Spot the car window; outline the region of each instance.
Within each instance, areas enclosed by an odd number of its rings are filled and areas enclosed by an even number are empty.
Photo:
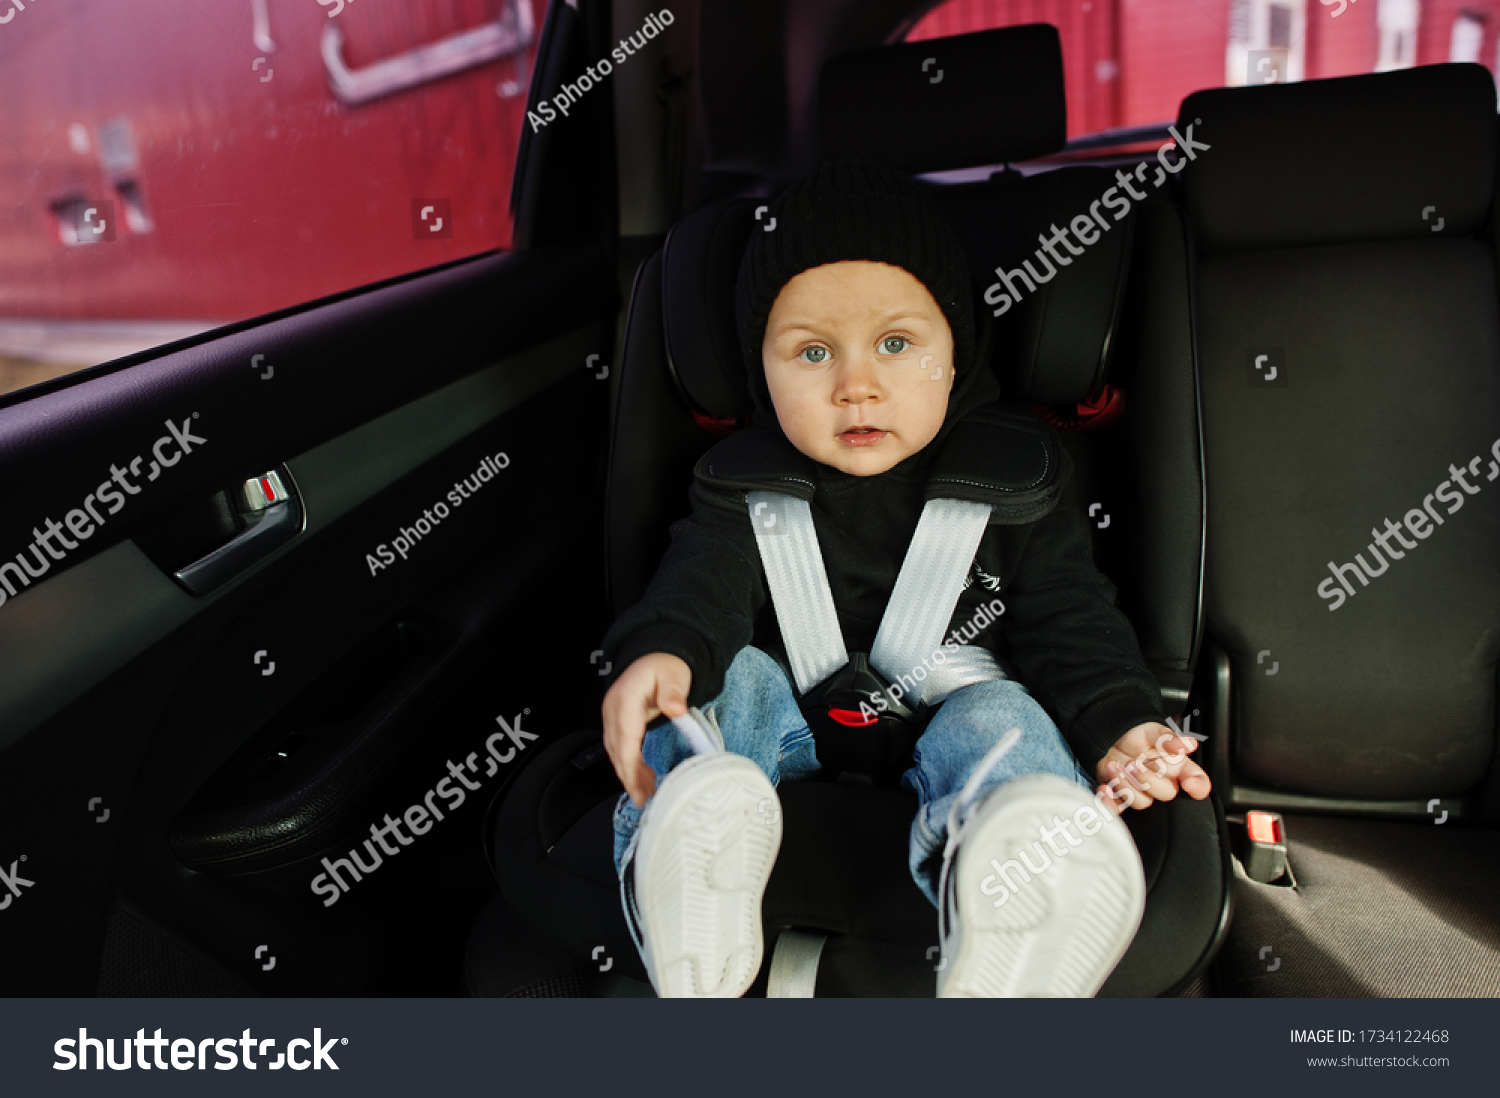
[[[1174,121],[1180,101],[1192,92],[1205,88],[1335,77],[1451,61],[1479,61],[1495,72],[1500,46],[1500,0],[1481,0],[1464,6],[1425,4],[1412,0],[1162,0],[944,0],[921,17],[903,38],[908,42],[1028,23],[1047,22],[1059,28],[1064,58],[1069,138]]]
[[[525,117],[525,97],[547,0],[216,0],[139,4],[103,0],[26,4],[0,3],[0,149],[0,394],[241,319],[510,244],[509,183]]]

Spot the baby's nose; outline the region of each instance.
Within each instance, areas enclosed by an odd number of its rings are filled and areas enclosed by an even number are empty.
[[[856,358],[846,361],[839,377],[839,384],[842,389],[870,393],[877,392],[875,363]]]

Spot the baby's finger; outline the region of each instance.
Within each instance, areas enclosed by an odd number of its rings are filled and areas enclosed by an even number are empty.
[[[1142,809],[1153,803],[1150,795],[1132,783],[1119,762],[1110,759],[1105,764],[1109,779],[1105,784],[1106,796],[1112,798],[1110,802],[1116,814],[1122,814],[1128,808]]]
[[[1095,791],[1095,796],[1102,810],[1114,816],[1120,816],[1131,807],[1131,803],[1134,798],[1134,791],[1128,789],[1120,790],[1120,783],[1111,784],[1102,782]]]
[[[621,679],[606,697],[604,707],[604,744],[619,779],[636,807],[642,807],[654,786],[654,775],[642,759],[642,747],[646,722],[655,716],[656,711],[647,698]]]
[[[637,754],[636,777],[633,790],[627,790],[631,793],[633,804],[638,808],[644,806],[645,802],[655,793],[656,777],[655,773],[642,757]]]
[[[1116,745],[1096,765],[1096,777],[1099,783],[1099,789],[1106,791],[1100,795],[1117,816],[1135,804],[1137,792],[1123,775],[1122,769],[1132,758]]]
[[[657,711],[671,719],[686,715],[688,709],[685,690],[677,683],[658,679],[655,699]]]
[[[1199,748],[1197,741],[1183,735],[1173,734],[1168,731],[1159,735],[1153,744],[1153,753],[1161,755],[1170,765],[1178,765]]]
[[[1120,778],[1122,786],[1127,786],[1147,799],[1144,805],[1133,803],[1133,807],[1144,807],[1155,800],[1170,800],[1176,793],[1175,783],[1157,773],[1164,765],[1161,760],[1141,757],[1121,765],[1117,763],[1111,764],[1115,774]]]
[[[1195,799],[1201,800],[1207,797],[1212,788],[1212,782],[1200,766],[1184,758],[1175,763],[1165,758],[1148,758],[1142,766],[1154,776],[1150,783],[1152,796],[1157,800],[1165,801],[1174,799],[1179,789]],[[1170,788],[1163,791],[1164,785]]]
[[[1197,767],[1187,759],[1186,753],[1168,754],[1161,754],[1151,751],[1140,763],[1141,768],[1163,781],[1177,788],[1179,776],[1189,767]]]
[[[1197,800],[1204,800],[1212,790],[1212,784],[1211,780],[1204,770],[1195,763],[1188,762],[1184,764],[1177,778],[1179,787],[1190,796]]]

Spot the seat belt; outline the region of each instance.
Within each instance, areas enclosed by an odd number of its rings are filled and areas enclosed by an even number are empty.
[[[991,505],[956,499],[935,499],[927,501],[909,546],[870,652],[870,664],[894,683],[902,674],[915,677],[918,670],[924,671],[922,691],[916,696],[927,705],[936,705],[949,694],[973,682],[1005,677],[992,653],[980,646],[962,645],[953,670],[946,670],[952,658],[943,647],[943,638],[988,523]],[[992,670],[978,678],[974,675]]]
[[[808,501],[781,493],[758,490],[747,492],[747,503],[786,651],[799,693],[805,695],[849,661],[819,546]]]
[[[881,621],[868,661],[891,685],[899,682],[911,702],[934,706],[965,685],[1008,677],[993,654],[981,646],[961,644],[956,654],[943,647],[943,637],[989,519],[991,505],[955,499],[933,499],[926,502]],[[808,501],[782,493],[758,490],[747,493],[747,504],[789,661],[799,692],[805,696],[849,662]]]

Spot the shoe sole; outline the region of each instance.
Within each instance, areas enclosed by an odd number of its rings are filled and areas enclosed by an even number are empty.
[[[645,947],[643,958],[655,989],[660,997],[739,997],[758,976],[763,956],[761,901],[781,840],[781,813],[774,788],[756,764],[739,755],[718,753],[694,757],[682,763],[665,778],[642,818],[640,844],[635,857],[635,895]]]
[[[1016,779],[995,794],[993,804],[983,806],[960,845],[955,868],[959,924],[953,954],[939,976],[941,997],[1093,997],[1132,942],[1144,909],[1145,885],[1139,854],[1124,822],[1106,815],[1103,828],[1086,836],[1075,823],[1072,830],[1082,844],[1074,848],[1063,834],[1053,832],[1055,841],[1069,853],[1060,857],[1041,839],[1041,854],[1030,847],[1056,815],[1066,820],[1085,802],[1104,815],[1108,812],[1094,798],[1060,777],[1038,776]],[[1012,871],[1005,880],[997,877],[991,858],[1002,864],[1015,858],[1030,880]],[[1020,881],[999,909],[993,906],[998,887]],[[1042,872],[1032,873],[1020,856],[1022,848]],[[994,886],[986,896],[981,884],[992,879]]]

